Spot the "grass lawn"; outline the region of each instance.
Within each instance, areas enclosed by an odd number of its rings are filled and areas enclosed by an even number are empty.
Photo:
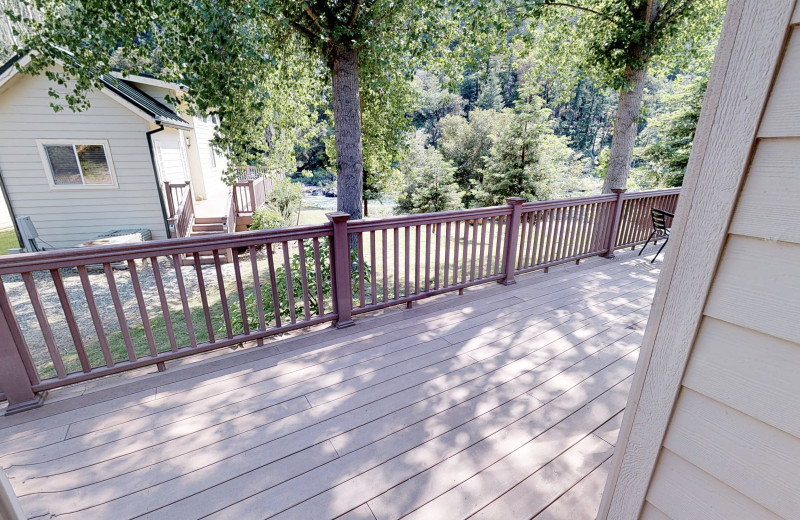
[[[11,248],[19,248],[20,246],[14,229],[4,231],[0,232],[0,255],[8,254],[8,250]]]

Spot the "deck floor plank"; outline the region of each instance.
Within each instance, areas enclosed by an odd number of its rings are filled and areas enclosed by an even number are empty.
[[[579,518],[596,510],[616,436],[658,273],[640,259],[623,252],[615,263],[600,258],[518,277],[516,286],[492,285],[468,289],[463,296],[439,297],[403,311],[384,311],[373,317],[359,317],[359,326],[341,331],[326,329],[272,341],[268,348],[204,360],[142,379],[128,396],[126,382],[94,382],[60,397],[49,415],[47,406],[26,417],[0,421],[0,459],[29,517],[90,518],[341,518],[374,520],[408,518]]]

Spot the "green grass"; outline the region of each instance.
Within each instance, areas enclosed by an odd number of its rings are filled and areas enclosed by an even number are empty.
[[[20,246],[14,229],[4,231],[0,232],[0,255],[8,254],[8,250],[12,248],[19,248]]]

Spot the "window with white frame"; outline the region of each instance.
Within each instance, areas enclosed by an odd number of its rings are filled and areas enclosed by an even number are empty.
[[[41,143],[43,155],[49,168],[49,180],[54,187],[101,186],[114,186],[115,182],[113,171],[108,156],[107,144],[103,142],[79,143],[58,143]]]

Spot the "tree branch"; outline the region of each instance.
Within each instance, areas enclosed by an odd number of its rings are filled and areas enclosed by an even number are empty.
[[[677,7],[674,12],[668,15],[663,21],[664,24],[667,25],[671,22],[678,16],[690,7],[694,2],[694,0],[686,0],[682,7]],[[664,8],[670,4],[671,0],[665,4]],[[667,12],[664,10],[662,10],[662,13]]]
[[[356,22],[359,12],[361,5],[361,0],[357,0],[353,8],[351,15],[349,24],[350,28],[353,28]]]
[[[306,6],[305,11],[306,13],[309,17],[313,21],[320,31],[320,32],[324,32],[324,30],[320,23],[318,18],[317,16],[311,8],[310,6]]]

